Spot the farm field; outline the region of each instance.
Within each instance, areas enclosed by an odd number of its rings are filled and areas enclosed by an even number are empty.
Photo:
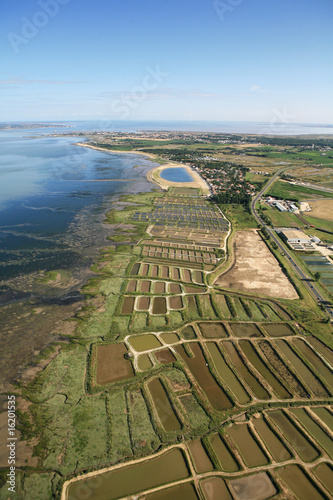
[[[306,218],[311,217],[309,218],[314,218],[326,220],[332,223],[331,226],[333,232],[333,199],[320,199],[321,200],[315,199],[317,200],[311,200],[309,203],[311,210],[310,212],[304,212],[303,214]],[[333,198],[333,194],[332,197]]]
[[[236,232],[235,264],[214,283],[210,275],[215,276],[226,257],[222,250],[227,231],[211,231],[200,228],[177,228],[151,221],[133,220],[138,205],[129,205],[122,216],[132,225],[144,229],[134,245],[119,245],[120,249],[103,258],[107,261],[115,254],[123,261],[118,274],[115,266],[108,271],[103,268],[87,290],[87,307],[77,319],[77,330],[67,347],[57,354],[27,389],[32,409],[27,411],[25,435],[42,414],[48,418],[48,426],[40,431],[40,438],[52,451],[46,454],[37,446],[38,468],[45,471],[45,489],[57,488],[60,500],[69,500],[88,490],[91,499],[135,497],[139,499],[166,500],[182,499],[214,500],[220,498],[266,500],[268,494],[291,498],[300,492],[290,480],[294,473],[298,478],[300,491],[305,492],[310,484],[318,498],[327,498],[332,478],[332,437],[333,351],[325,340],[331,335],[319,310],[317,330],[312,334],[313,323],[304,321],[302,314],[308,303],[298,295],[275,259],[256,233],[248,230]],[[179,205],[194,207],[198,214],[210,216],[217,211],[194,189],[173,189],[162,195],[154,193],[140,209],[144,214],[155,213],[163,198],[163,207]],[[21,471],[25,492],[35,477],[28,471]],[[58,487],[53,486],[54,471],[60,470]],[[115,278],[121,280],[117,291],[114,287]],[[264,484],[266,494],[261,495],[259,486]],[[139,202],[139,198],[129,198],[130,203]]]
[[[332,198],[332,193],[328,193],[324,191],[319,190],[310,188],[305,186],[293,184],[283,181],[277,181],[273,186],[267,193],[267,194],[278,198],[291,200],[298,201],[315,199],[320,198]]]

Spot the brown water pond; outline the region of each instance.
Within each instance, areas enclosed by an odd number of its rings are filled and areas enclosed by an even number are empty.
[[[282,340],[277,340],[276,344],[278,348],[284,355],[291,365],[296,372],[298,377],[301,377],[305,384],[312,392],[316,397],[320,397],[325,398],[329,396],[329,394],[323,385],[320,381],[303,362],[296,354],[291,348],[287,342]]]
[[[182,296],[174,296],[168,298],[169,302],[169,308],[174,310],[178,310],[183,308]]]
[[[326,452],[331,459],[333,459],[333,441],[329,436],[309,415],[304,408],[295,408],[290,410],[290,412],[303,426],[314,439]]]
[[[322,379],[325,381],[327,387],[332,394],[333,388],[333,373],[321,359],[307,344],[303,339],[293,339],[292,343],[310,363],[316,372],[320,374]]]
[[[219,477],[210,477],[212,478],[205,479],[200,482],[200,485],[204,494],[206,500],[215,500],[219,499],[224,500],[233,500],[226,485],[223,479]]]
[[[333,471],[331,467],[327,464],[325,463],[321,463],[313,472],[314,472],[314,474],[324,486],[326,488],[327,492],[332,493],[333,491]]]
[[[167,348],[157,351],[154,354],[156,358],[157,361],[161,364],[167,364],[172,363],[176,361],[176,359],[172,352]]]
[[[201,288],[193,286],[185,285],[185,292],[188,293],[195,293],[195,294],[199,293],[203,293],[207,291],[206,288]]]
[[[286,324],[275,324],[271,323],[273,324],[264,324],[263,326],[264,328],[267,332],[268,336],[275,337],[282,337],[294,335],[294,333],[290,326]]]
[[[269,394],[259,382],[252,374],[244,363],[242,359],[239,355],[234,345],[228,341],[223,342],[223,346],[226,350],[232,362],[235,367],[236,371],[246,382],[248,384],[256,398],[262,400],[266,400],[270,398]]]
[[[134,305],[135,299],[134,297],[125,297],[123,300],[122,308],[121,310],[121,314],[132,314],[134,309]]]
[[[180,272],[178,268],[173,268],[172,271],[172,278],[175,280],[180,280]]]
[[[202,272],[200,271],[194,271],[194,278],[195,282],[199,283],[200,284],[204,284],[204,277]]]
[[[326,424],[329,429],[333,429],[333,417],[332,413],[326,408],[322,407],[315,408],[315,407],[310,409]]]
[[[161,282],[156,282],[154,285],[154,293],[165,293],[165,287],[166,289],[165,283]]]
[[[145,264],[143,265],[142,266],[141,270],[141,274],[142,276],[146,276],[148,275],[149,265]]]
[[[180,285],[172,283],[170,283],[169,286],[169,293],[172,294],[181,294],[182,290]]]
[[[174,449],[158,457],[133,465],[123,467],[112,472],[108,472],[89,479],[82,479],[70,485],[68,495],[70,499],[89,498],[89,500],[114,500],[160,486],[176,481],[187,478],[189,474],[186,461],[181,450]]]
[[[245,464],[249,467],[255,467],[262,466],[268,464],[268,460],[262,450],[257,443],[251,434],[247,425],[245,424],[235,424],[227,429],[227,434],[231,437],[239,451],[242,457]]]
[[[289,389],[298,397],[305,398],[308,394],[297,378],[290,372],[286,365],[281,359],[276,352],[272,347],[268,341],[259,341],[258,345],[266,358],[269,366],[270,365],[277,371],[284,382]]]
[[[144,293],[149,293],[151,288],[151,281],[143,280],[140,284],[140,291]]]
[[[191,455],[193,459],[195,469],[197,473],[202,473],[212,471],[214,470],[214,467],[200,439],[196,439],[188,443],[188,447],[190,451]]]
[[[272,422],[279,428],[282,433],[283,437],[287,439],[290,444],[304,462],[310,462],[318,458],[319,454],[317,450],[313,447],[305,436],[280,409],[267,412],[267,415]]]
[[[230,368],[215,343],[209,341],[206,346],[213,360],[216,369],[218,374],[224,383],[232,393],[237,401],[238,402],[243,405],[248,403],[251,399],[241,384],[239,380]]]
[[[249,476],[233,479],[229,481],[229,487],[232,492],[234,496],[235,500],[266,500],[276,496],[277,491],[270,478],[266,472],[260,472]]]
[[[148,350],[154,349],[162,346],[161,342],[159,341],[155,335],[151,334],[144,334],[142,335],[134,336],[129,339],[129,341],[133,348],[138,352],[142,352]]]
[[[235,336],[240,338],[245,337],[250,337],[248,338],[257,337],[263,337],[263,335],[255,324],[251,323],[229,323],[229,326]]]
[[[155,408],[159,418],[162,425],[166,431],[173,431],[181,429],[181,425],[178,419],[170,402],[166,392],[161,382],[158,378],[155,378],[149,382],[148,386],[153,402]]]
[[[142,310],[148,310],[149,308],[150,302],[150,298],[148,297],[139,297],[137,301],[137,309],[141,311]]]
[[[143,371],[150,369],[153,365],[148,354],[143,354],[139,356],[138,357],[138,362],[137,360],[138,366],[138,368]]]
[[[254,418],[252,421],[254,427],[268,449],[274,461],[279,462],[283,462],[292,458],[290,453],[278,437],[268,425],[261,414],[258,418]]]
[[[140,263],[135,263],[132,268],[130,274],[131,276],[135,276],[138,275],[140,267]]]
[[[275,376],[268,368],[259,356],[257,352],[250,341],[245,340],[239,342],[239,345],[246,357],[250,362],[258,371],[263,378],[271,387],[279,399],[291,399],[292,395],[289,393]]]
[[[181,331],[181,335],[184,339],[188,340],[192,339],[196,339],[197,337],[197,336],[192,326],[190,325],[186,327]]]
[[[333,365],[333,351],[316,338],[314,337],[308,337],[308,339],[307,339],[312,346],[321,354],[322,354],[325,359],[332,365]]]
[[[177,334],[173,333],[164,333],[160,335],[160,336],[165,343],[169,344],[173,344],[179,342],[179,338]]]
[[[124,343],[109,345],[101,345],[97,346],[96,361],[96,381],[98,385],[101,385],[134,377],[134,370],[131,361],[127,359],[124,356],[128,351]]]
[[[158,275],[159,267],[157,265],[153,265],[152,267],[151,265],[151,276],[153,277],[157,277]]]
[[[129,281],[129,282],[127,286],[127,292],[132,293],[136,291],[137,283],[137,281],[136,280],[133,280]]]
[[[162,269],[161,274],[162,278],[169,278],[169,267],[163,266],[162,265]]]
[[[229,336],[225,327],[222,323],[209,322],[205,323],[198,323],[198,325],[204,338],[226,338]]]
[[[213,449],[219,461],[222,470],[226,472],[235,472],[239,470],[239,466],[238,465],[226,444],[217,432],[210,438],[210,442]]]
[[[194,485],[188,482],[183,484],[167,489],[153,493],[149,495],[144,495],[144,500],[198,500],[198,498]]]
[[[153,305],[152,314],[166,314],[167,312],[166,302],[166,298],[164,297],[155,297],[153,300]]]
[[[289,489],[295,496],[299,500],[323,500],[324,497],[312,483],[301,469],[296,465],[290,465],[285,467],[281,468],[276,471],[276,475],[286,484]]]
[[[208,368],[207,363],[200,346],[198,343],[191,343],[190,346],[195,357],[189,357],[185,351],[183,345],[176,346],[175,349],[185,362],[194,377],[206,395],[213,408],[218,411],[231,408],[233,405],[226,394],[213,377]]]
[[[189,270],[187,269],[182,269],[183,279],[184,281],[188,282],[192,281],[191,276],[191,274]]]

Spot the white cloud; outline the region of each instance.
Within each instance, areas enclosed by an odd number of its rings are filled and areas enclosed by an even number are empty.
[[[251,87],[250,91],[253,92],[263,93],[267,93],[270,91],[261,88],[259,85],[255,84]]]

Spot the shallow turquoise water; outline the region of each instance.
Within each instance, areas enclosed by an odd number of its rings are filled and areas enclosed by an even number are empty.
[[[180,167],[178,168],[169,168],[165,169],[160,173],[160,177],[166,180],[171,182],[190,183],[194,181],[192,177],[185,168]]]

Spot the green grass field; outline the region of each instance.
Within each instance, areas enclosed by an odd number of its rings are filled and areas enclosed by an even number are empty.
[[[308,224],[314,225],[317,227],[328,230],[333,232],[333,222],[326,220],[307,216],[309,215],[303,214],[302,217],[310,223]]]
[[[299,201],[314,198],[332,198],[332,193],[327,193],[323,191],[308,188],[304,186],[294,185],[281,181],[276,181],[266,194],[279,198]]]
[[[274,227],[305,227],[301,220],[296,217],[296,215],[288,212],[281,212],[276,208],[271,208],[273,209],[268,209],[263,212],[270,218],[270,219]]]
[[[231,222],[234,228],[234,229],[238,230],[250,228],[254,228],[258,227],[257,223],[251,213],[250,213],[241,205],[227,204],[229,205],[219,205],[222,211],[225,215]]]

